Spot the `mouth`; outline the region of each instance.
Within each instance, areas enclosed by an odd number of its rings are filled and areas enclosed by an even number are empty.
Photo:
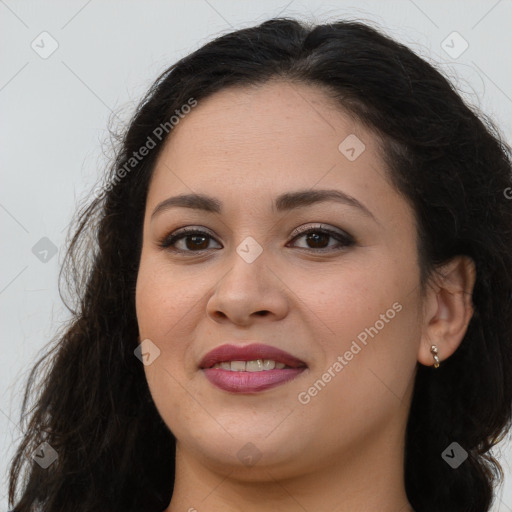
[[[284,351],[268,345],[256,344],[241,346],[227,344],[210,351],[202,360],[199,367],[211,384],[225,391],[236,393],[257,393],[283,384],[293,379],[307,369],[306,363]]]

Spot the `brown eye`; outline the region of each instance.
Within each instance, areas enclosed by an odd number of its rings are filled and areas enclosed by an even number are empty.
[[[343,234],[323,228],[313,227],[304,231],[292,240],[296,240],[305,237],[306,244],[309,246],[303,249],[309,250],[313,250],[316,252],[328,251],[350,246],[355,243],[354,239],[348,235]],[[338,244],[333,247],[329,247],[329,239],[333,239],[338,240]]]
[[[208,233],[204,231],[193,229],[183,229],[165,238],[159,245],[163,248],[171,248],[174,250],[181,252],[199,252],[208,250],[209,240],[213,240],[213,237]],[[174,247],[176,243],[183,240],[182,248]]]

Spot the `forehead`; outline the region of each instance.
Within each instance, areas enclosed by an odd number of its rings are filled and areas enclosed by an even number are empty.
[[[256,204],[269,203],[264,208],[271,209],[271,199],[285,192],[301,189],[338,188],[368,204],[379,203],[385,209],[400,197],[389,182],[378,139],[353,118],[345,113],[324,90],[315,86],[277,81],[273,81],[262,85],[224,89],[203,100],[175,126],[167,140],[155,168],[148,196],[148,207],[171,195],[195,192],[218,196],[224,203]]]
[[[322,147],[329,148],[333,155],[337,157],[337,144],[333,149],[332,144],[337,138],[341,142],[347,135],[361,129],[354,120],[342,112],[327,93],[316,86],[273,80],[267,83],[242,87],[233,87],[220,91],[201,101],[189,115],[182,119],[169,138],[167,146],[174,150],[181,146],[195,144],[198,152],[211,151],[218,153],[236,150],[246,151],[250,154],[293,147],[297,152],[297,141],[305,145],[302,152],[306,153],[314,145],[321,143]]]

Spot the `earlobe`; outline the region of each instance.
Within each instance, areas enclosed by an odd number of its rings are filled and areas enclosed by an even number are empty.
[[[447,263],[438,268],[432,276],[425,303],[421,342],[418,357],[420,363],[427,366],[432,366],[436,364],[435,356],[437,356],[440,363],[448,358],[456,351],[463,339],[474,311],[472,299],[472,295],[476,277],[476,268],[473,260],[467,256],[461,255],[455,257]]]

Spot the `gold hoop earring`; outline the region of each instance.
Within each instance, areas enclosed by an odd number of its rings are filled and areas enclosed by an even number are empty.
[[[434,362],[434,368],[438,368],[439,366],[440,361],[438,355],[438,350],[436,345],[432,345],[430,350],[433,356]]]

